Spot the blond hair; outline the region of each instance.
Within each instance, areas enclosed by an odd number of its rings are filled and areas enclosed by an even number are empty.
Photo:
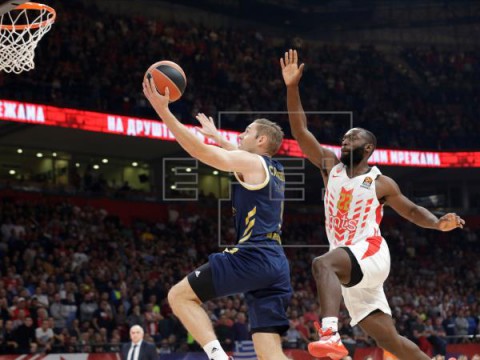
[[[280,126],[276,123],[264,118],[253,120],[256,125],[257,137],[263,135],[268,138],[268,143],[267,150],[270,155],[275,155],[278,151],[281,145],[283,140],[284,134]]]

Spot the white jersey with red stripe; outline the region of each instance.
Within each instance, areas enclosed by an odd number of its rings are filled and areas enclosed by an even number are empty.
[[[378,201],[376,193],[376,180],[381,173],[377,167],[372,167],[368,173],[351,178],[347,176],[345,165],[341,163],[331,169],[325,197],[326,232],[330,245],[330,250],[340,247],[347,247],[356,259],[362,274],[362,279],[357,284],[349,286],[342,286],[342,294],[351,319],[351,326],[355,325],[373,312],[378,310],[391,315],[391,311],[383,289],[383,283],[387,279],[390,269],[390,256],[387,243],[381,235],[379,226],[383,215],[383,205]]]
[[[377,200],[375,181],[381,173],[377,167],[372,167],[369,172],[349,179],[346,171],[346,167],[342,162],[333,167],[330,173],[324,201],[325,205],[326,231],[331,250],[341,246],[350,246],[367,241],[370,243],[363,257],[374,255],[371,252],[378,248],[379,244],[382,240],[379,226],[383,215],[383,205]]]

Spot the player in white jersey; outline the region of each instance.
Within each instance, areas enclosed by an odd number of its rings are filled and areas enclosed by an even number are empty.
[[[358,324],[383,348],[403,360],[426,360],[430,359],[414,343],[397,333],[382,285],[390,272],[390,257],[387,243],[381,235],[379,225],[382,217],[384,205],[388,205],[404,218],[421,227],[445,231],[462,228],[465,222],[453,212],[438,218],[428,210],[415,204],[403,195],[395,181],[384,175],[375,167],[370,167],[367,162],[376,147],[376,138],[370,131],[360,128],[351,128],[344,136],[341,143],[341,159],[337,158],[335,154],[321,145],[307,128],[306,117],[301,103],[298,85],[303,72],[303,63],[299,67],[297,52],[290,49],[280,61],[283,76],[287,89],[287,104],[292,134],[310,161],[320,169],[326,187],[325,202],[326,229],[330,247],[327,253],[314,259],[312,269],[316,283],[321,311],[322,325],[316,324],[320,339],[309,344],[308,350],[313,356],[340,359],[349,354],[340,339],[338,332],[338,315],[342,294],[352,320],[352,325]]]

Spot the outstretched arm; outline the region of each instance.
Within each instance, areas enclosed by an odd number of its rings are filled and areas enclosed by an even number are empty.
[[[203,127],[197,127],[198,130],[206,137],[214,141],[221,147],[227,150],[236,150],[239,148],[235,145],[222,136],[216,127],[214,121],[212,117],[207,117],[204,113],[200,113],[195,117],[200,123]]]
[[[339,160],[333,152],[321,146],[313,134],[308,129],[306,116],[302,106],[299,90],[299,83],[303,72],[304,64],[298,65],[298,55],[296,50],[290,49],[280,61],[284,81],[287,88],[287,107],[289,115],[289,121],[293,136],[298,142],[300,147],[310,161],[322,171],[322,175],[327,176],[333,166],[338,164]]]
[[[434,229],[442,231],[449,231],[458,228],[463,228],[465,221],[454,213],[449,213],[439,218],[425,208],[417,205],[402,194],[398,185],[394,180],[386,176],[380,176],[377,181],[377,195],[379,199],[384,199],[386,204],[393,208],[401,216],[420,227]]]
[[[176,118],[170,111],[168,107],[169,101],[169,93],[168,86],[165,90],[165,95],[159,94],[152,79],[145,79],[143,83],[143,90],[145,95],[157,113],[167,126],[183,149],[193,157],[196,158],[204,163],[222,171],[231,172],[236,172],[244,174],[248,174],[259,171],[264,172],[260,156],[241,150],[228,151],[219,147],[206,144],[202,141],[186,127],[176,119]]]

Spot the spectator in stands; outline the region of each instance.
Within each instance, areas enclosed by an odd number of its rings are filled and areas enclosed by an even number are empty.
[[[235,321],[232,327],[233,335],[233,340],[234,342],[239,341],[251,340],[251,335],[250,335],[246,316],[244,312],[238,312],[235,317]]]
[[[446,335],[445,331],[442,325],[442,317],[436,317],[434,322],[431,326],[430,334],[431,334],[428,338],[428,340],[432,345],[434,349],[434,353],[437,354],[445,355],[446,353],[447,341],[445,337]],[[429,326],[432,322],[431,319],[427,319],[427,323]]]
[[[475,335],[476,330],[478,325],[479,318],[478,317],[476,318],[469,307],[467,307],[466,310],[465,315],[469,325],[468,328],[468,335]]]
[[[10,316],[12,320],[17,320],[19,317],[19,313],[22,312],[23,319],[24,317],[30,316],[30,312],[28,308],[27,309],[27,304],[24,297],[19,297],[14,299],[14,306],[12,306],[9,312],[10,312]]]
[[[69,332],[69,337],[71,338],[75,337],[76,339],[80,339],[81,335],[80,323],[79,319],[74,319],[71,324],[71,325],[68,330]]]
[[[303,334],[298,331],[295,327],[294,323],[290,322],[290,324],[289,328],[286,333],[282,338],[283,342],[282,341],[283,348],[290,349],[304,349],[306,348],[306,344],[309,340],[303,336]]]
[[[38,305],[44,307],[48,308],[49,306],[49,301],[48,296],[45,292],[46,284],[45,282],[41,282],[36,288],[35,291],[35,295],[31,298],[35,298],[38,302]]]
[[[144,314],[146,333],[152,337],[155,341],[159,341],[160,339],[158,332],[158,322],[160,319],[159,313],[153,311],[153,304],[150,303],[145,305],[145,309]]]
[[[1,297],[0,300],[0,319],[2,319],[4,321],[8,320],[10,317],[10,312],[8,308],[8,301],[6,297]]]
[[[131,327],[136,324],[142,324],[142,327],[145,323],[145,319],[144,316],[141,312],[141,309],[139,305],[135,305],[132,310],[132,312],[127,318],[127,322],[129,326],[130,327]]]
[[[119,353],[121,349],[121,341],[120,332],[116,331],[114,331],[107,347],[106,352],[110,352]]]
[[[318,305],[314,302],[309,306],[309,310],[303,314],[303,318],[304,318],[306,324],[312,325],[314,322],[318,322],[319,320]]]
[[[64,308],[66,319],[66,325],[69,329],[71,326],[73,321],[76,319],[78,307],[74,292],[70,291],[66,293],[66,298],[64,301]]]
[[[118,328],[124,328],[124,329],[128,328],[127,319],[127,315],[123,303],[119,303],[121,304],[118,304],[116,313],[115,314],[115,327]]]
[[[160,347],[158,350],[158,352],[160,355],[165,354],[170,354],[174,351],[173,350],[170,345],[168,339],[162,339],[160,343]]]
[[[3,329],[0,329],[2,331],[1,336],[2,341],[0,345],[0,350],[2,354],[12,354],[16,353],[18,348],[18,344],[15,340],[14,332],[13,328],[13,324],[11,320],[5,320],[4,323]]]
[[[93,342],[91,338],[91,333],[87,331],[86,332],[82,332],[81,337],[77,343],[78,344],[77,348],[79,352],[88,353],[94,352],[93,351],[92,346]]]
[[[445,330],[447,336],[452,337],[456,335],[457,335],[456,330],[456,323],[454,314],[452,309],[447,310],[447,315],[445,319],[443,320],[442,324]]]
[[[17,315],[15,319],[12,317],[12,327],[14,331],[16,328],[24,323],[26,318],[24,309],[20,309],[17,313]]]
[[[44,308],[42,307],[37,309],[37,314],[36,318],[37,318],[35,326],[40,328],[44,320],[48,320],[48,311]]]
[[[50,313],[54,320],[54,330],[60,330],[66,327],[69,314],[68,308],[62,303],[61,297],[59,293],[55,293],[53,302],[50,306]]]
[[[36,342],[36,338],[35,329],[32,317],[26,317],[25,321],[18,327],[17,327],[13,333],[13,339],[18,345],[17,349],[17,353],[21,354],[25,354],[30,352],[30,347],[32,343]]]
[[[455,334],[458,335],[464,336],[468,335],[469,324],[468,320],[465,315],[465,311],[462,307],[457,311],[457,315],[455,319]],[[467,340],[465,339],[458,339],[461,341]]]
[[[54,333],[52,328],[50,327],[48,319],[42,321],[42,325],[41,327],[37,327],[35,331],[36,343],[37,343],[39,347],[39,351],[44,352],[49,352],[52,348],[53,343],[54,339]]]
[[[80,305],[80,318],[82,322],[87,321],[89,321],[93,319],[94,314],[98,308],[98,304],[97,303],[94,299],[94,292],[90,292],[85,295],[83,302]]]
[[[421,350],[428,355],[431,356],[433,355],[433,348],[431,344],[427,338],[432,334],[427,330],[424,319],[422,315],[417,315],[415,320],[412,325],[412,330],[414,342],[418,345]]]
[[[226,313],[227,310],[223,310],[223,312],[214,327],[215,332],[217,336],[218,340],[222,345],[223,348],[226,352],[234,350],[234,334],[232,321],[228,317]]]
[[[102,328],[104,328],[108,331],[109,335],[113,330],[115,326],[114,318],[110,304],[106,300],[102,300],[98,309],[94,313],[92,319],[92,323],[96,331],[101,331]]]

